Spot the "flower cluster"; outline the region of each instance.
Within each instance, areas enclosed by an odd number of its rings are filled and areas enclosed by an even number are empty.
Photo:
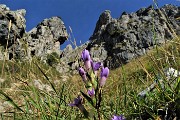
[[[85,68],[85,71],[82,67],[79,68],[79,73],[83,80],[83,81],[87,81],[86,72],[85,72],[86,69],[87,72],[91,71],[89,70],[92,69],[93,73],[92,72],[91,75],[93,74],[95,77],[98,77],[97,74],[98,71],[101,67],[101,71],[99,83],[100,87],[104,86],[107,78],[109,74],[109,70],[108,67],[106,67],[104,68],[103,64],[100,62],[93,62],[91,58],[88,50],[84,49],[81,56],[85,66]],[[94,78],[92,78],[92,75],[91,78],[92,81],[91,81],[94,85],[93,81],[94,82]]]
[[[82,51],[81,58],[84,64],[85,65],[78,68],[79,74],[82,78],[83,82],[84,82],[87,89],[87,93],[89,97],[93,97],[95,94],[95,90],[97,90],[97,88],[102,87],[104,86],[107,78],[109,74],[109,70],[108,67],[106,67],[104,68],[103,64],[100,62],[93,62],[93,60],[91,58],[90,54],[88,50],[85,49]],[[98,72],[101,68],[100,78],[98,82],[97,79],[98,81]],[[91,77],[88,77],[89,76]]]
[[[94,62],[91,58],[90,54],[88,50],[85,49],[82,51],[81,58],[84,64],[78,68],[79,74],[81,77],[87,91],[86,90],[86,95],[85,93],[81,91],[82,96],[97,110],[94,114],[99,114],[98,115],[99,120],[101,116],[99,110],[101,105],[102,95],[102,89],[106,82],[107,78],[109,74],[109,70],[108,67],[104,67],[102,63],[100,62]],[[80,111],[84,114],[84,116],[88,118],[89,117],[89,113],[87,111],[84,107],[82,103],[82,97],[78,96],[79,97],[75,98],[73,103],[69,104],[69,106],[74,106],[78,107]],[[111,119],[113,120],[124,120],[123,117],[119,116],[113,116],[115,117]],[[97,115],[93,115],[95,116]]]

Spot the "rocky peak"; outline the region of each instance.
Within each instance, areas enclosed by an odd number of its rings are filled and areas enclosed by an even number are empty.
[[[105,26],[112,21],[112,18],[110,13],[112,13],[108,10],[106,10],[100,15],[99,19],[96,24],[96,27],[93,34],[94,36],[91,37],[98,36],[100,34],[101,34],[102,31],[105,30]],[[89,38],[92,39],[94,38]]]
[[[9,11],[10,10],[6,5],[2,4],[0,4],[0,11]]]
[[[101,15],[100,14],[99,21],[98,20],[99,24],[104,25],[109,23],[112,19],[110,12],[111,13],[109,10],[105,10]]]
[[[110,11],[101,14],[98,21],[93,34],[90,38],[91,42],[89,43],[88,48],[93,56],[95,58],[103,60],[110,68],[115,68],[121,66],[121,64],[129,62],[129,60],[144,54],[155,45],[159,45],[163,43],[167,40],[173,39],[173,31],[180,35],[180,19],[176,19],[180,17],[180,7],[175,6],[171,5],[166,5],[159,9],[154,9],[152,5],[147,8],[142,8],[136,12],[130,14],[125,12],[117,19],[111,17]],[[156,38],[153,37],[156,36]]]
[[[64,23],[61,19],[60,17],[51,17],[53,18],[45,19],[40,23],[37,25],[37,34],[40,34],[44,36],[45,35],[45,31],[44,28],[49,29],[50,32],[52,33],[54,41],[59,41],[61,45],[62,44],[66,41],[64,40],[67,40],[68,36],[66,28],[64,25]]]
[[[22,37],[25,32],[25,27],[26,27],[25,23],[26,21],[24,17],[26,13],[26,10],[23,9],[15,11],[10,11],[10,10],[6,5],[0,4],[0,33],[1,33],[0,38],[1,39],[0,44],[4,46],[5,47],[8,39],[9,43],[9,45],[13,44],[13,42],[11,42],[18,38],[22,38]],[[9,33],[9,38],[8,36]]]
[[[13,54],[14,53],[10,53],[15,49],[12,48],[15,48],[11,46],[14,46],[18,41],[19,38],[20,40],[23,36],[25,32],[25,27],[26,27],[25,23],[26,21],[24,17],[26,13],[26,10],[23,9],[15,11],[10,11],[10,10],[6,5],[0,4],[0,37],[0,59],[6,58],[4,59],[10,59]],[[5,52],[5,51],[8,52],[8,54],[4,54]],[[6,51],[6,47],[7,49],[7,51]]]
[[[179,11],[180,11],[180,7],[175,6],[171,4],[167,4],[165,5],[160,9],[168,15],[166,16],[172,17],[176,17],[174,18],[178,17],[178,14],[180,14]]]
[[[154,9],[152,5],[151,5],[147,8],[142,8],[140,9],[136,12],[137,16],[147,16],[152,15],[152,14],[154,11]]]
[[[178,34],[180,34],[180,7],[175,6],[171,5],[166,5],[159,9],[154,9],[151,5],[147,8],[142,8],[136,12],[130,13],[123,12],[121,16],[116,19],[111,17],[111,12],[108,10],[104,11],[100,16],[98,20],[93,34],[90,38],[91,41],[77,48],[73,49],[71,45],[68,45],[64,50],[60,52],[60,45],[64,43],[68,36],[67,31],[63,22],[60,17],[54,17],[46,19],[41,22],[34,28],[28,32],[25,32],[25,20],[24,16],[26,12],[23,10],[12,11],[4,5],[0,5],[0,47],[0,59],[4,58],[4,53],[7,41],[8,41],[7,52],[8,50],[8,55],[6,59],[17,58],[21,58],[29,59],[33,56],[37,56],[44,60],[46,59],[46,55],[55,52],[58,54],[61,60],[55,68],[62,73],[73,71],[77,68],[79,64],[78,62],[80,57],[81,51],[85,48],[89,50],[94,61],[104,61],[105,65],[111,68],[115,68],[121,66],[121,64],[129,62],[130,60],[146,53],[149,49],[153,48],[155,44],[160,45],[166,41],[173,38],[174,30]]]
[[[91,56],[94,61],[104,61],[104,65],[105,65],[111,68],[115,68],[120,66],[125,63],[129,62],[130,60],[146,53],[148,50],[153,48],[155,44],[160,45],[165,42],[165,40],[173,38],[173,33],[169,26],[165,17],[163,16],[168,16],[167,17],[170,24],[175,30],[178,35],[179,24],[179,20],[175,20],[178,16],[179,12],[179,8],[176,6],[170,6],[176,14],[170,15],[165,15],[170,9],[165,6],[159,9],[154,9],[151,5],[147,8],[142,8],[136,12],[132,13],[123,12],[121,16],[116,19],[111,17],[111,12],[108,10],[104,11],[100,16],[98,20],[93,34],[90,38],[90,42],[89,42],[77,48],[73,49],[71,45],[69,45],[60,53],[60,57],[61,61],[58,65],[55,66],[57,70],[61,73],[77,73],[76,69],[79,65],[79,60],[81,52],[85,48],[90,50]],[[162,9],[166,12],[161,13],[158,11]],[[154,35],[157,37],[154,39]]]
[[[4,53],[7,45],[7,54],[5,57],[8,60],[13,58],[24,59],[29,59],[33,56],[37,56],[41,58],[41,59],[45,59],[47,54],[54,52],[58,53],[59,56],[60,54],[60,45],[63,44],[68,37],[67,31],[63,22],[60,17],[54,17],[47,19],[45,19],[41,22],[34,28],[28,32],[25,32],[25,27],[26,27],[25,23],[26,21],[24,17],[26,12],[24,9],[15,11],[11,11],[6,5],[2,5],[0,3],[0,41],[0,59],[4,58]]]
[[[43,60],[47,53],[49,54],[53,52],[56,52],[59,56],[60,54],[60,44],[63,44],[68,37],[67,31],[64,25],[64,23],[61,19],[60,17],[51,17],[53,18],[45,19],[42,22],[38,24],[36,28],[34,28],[26,34],[28,34],[26,38],[25,39],[29,46],[28,51],[28,57],[34,56],[42,57]]]

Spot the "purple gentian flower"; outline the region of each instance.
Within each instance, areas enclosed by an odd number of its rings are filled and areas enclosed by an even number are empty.
[[[82,52],[82,56],[81,54],[82,59],[84,62],[86,69],[89,70],[91,66],[91,58],[88,50],[84,49]]]
[[[104,85],[109,74],[109,70],[108,67],[104,67],[106,68],[102,67],[101,72],[100,85],[100,87],[104,86]]]
[[[97,75],[97,71],[98,71],[101,66],[102,68],[102,63],[100,62],[93,62],[91,59],[91,65],[93,70],[95,74],[96,75]]]
[[[95,95],[95,92],[93,87],[92,90],[88,90],[88,95],[91,97]]]
[[[79,68],[79,73],[85,83],[86,79],[87,81],[86,74],[86,73],[82,67]]]
[[[78,97],[74,99],[74,102],[69,104],[69,106],[74,107],[74,106],[79,108],[80,111],[84,113],[88,113],[82,104],[83,101],[81,96],[78,96]]]
[[[118,116],[114,115],[113,114],[113,118],[110,120],[125,120],[125,117],[124,119],[123,115]]]
[[[77,106],[82,105],[82,98],[83,97],[79,96],[78,97],[74,99],[74,102],[69,104],[69,106],[75,107],[73,106],[79,107]]]

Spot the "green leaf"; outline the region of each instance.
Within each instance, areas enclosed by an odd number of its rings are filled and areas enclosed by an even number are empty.
[[[102,99],[102,89],[100,89],[99,92],[98,99],[97,108],[100,108],[101,103]]]
[[[97,83],[95,74],[92,72],[91,73],[91,79],[93,86],[94,84],[95,90],[97,87]]]
[[[43,73],[43,71],[38,64],[34,63],[38,68],[44,76],[46,79],[50,84],[52,88],[55,92],[57,95],[58,95],[56,90],[54,86],[51,81],[50,81],[48,77],[45,73],[44,71]]]
[[[92,80],[92,83],[94,79],[95,81],[95,75],[92,71],[90,76]]]
[[[94,106],[93,101],[90,97],[81,91],[80,91],[84,98],[93,106]]]
[[[88,89],[91,89],[92,87],[92,83],[88,81],[85,87]]]
[[[2,91],[0,91],[0,95],[1,94],[6,98],[6,102],[7,101],[11,104],[16,108],[21,111],[24,112],[12,99]]]
[[[86,75],[89,80],[91,80],[91,77],[87,71]]]
[[[175,92],[177,95],[180,94],[180,76],[177,80],[177,81],[176,85],[177,83],[175,90]]]

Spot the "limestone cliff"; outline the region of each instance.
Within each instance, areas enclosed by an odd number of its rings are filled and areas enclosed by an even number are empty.
[[[111,17],[111,12],[107,10],[101,14],[97,23],[93,34],[90,38],[90,42],[88,48],[91,52],[92,57],[98,59],[103,60],[106,64],[108,66],[112,68],[118,68],[121,64],[129,62],[130,60],[146,53],[150,49],[154,47],[154,45],[160,45],[166,42],[166,40],[171,40],[174,36],[174,34],[180,34],[180,7],[175,6],[171,5],[166,5],[159,9],[153,9],[152,5],[147,8],[141,8],[136,12],[128,14],[130,13],[123,12],[121,16],[116,19]]]
[[[26,21],[24,17],[27,11],[23,9],[15,11],[12,11],[5,5],[0,4],[0,58],[1,60],[5,58],[7,60],[9,60],[13,58],[16,59],[29,59],[34,56],[40,57],[41,59],[45,58],[47,54],[54,52],[55,52],[60,55],[60,44],[63,44],[68,37],[67,31],[65,27],[63,22],[60,17],[54,17],[47,19],[44,20],[40,23],[34,28],[28,32],[25,31],[26,27],[25,23]]]

